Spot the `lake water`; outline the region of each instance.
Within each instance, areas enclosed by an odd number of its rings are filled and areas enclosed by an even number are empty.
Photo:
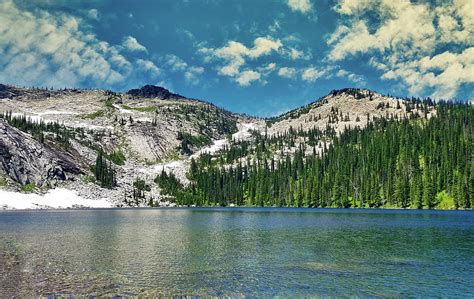
[[[216,209],[141,209],[10,211],[0,212],[0,296],[57,295],[198,295],[266,297],[273,296],[291,297],[316,296],[442,296],[474,297],[474,213],[457,211],[448,212],[428,211],[298,209],[220,208]]]

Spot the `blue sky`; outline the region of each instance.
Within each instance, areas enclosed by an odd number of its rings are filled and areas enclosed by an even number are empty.
[[[271,116],[310,102],[334,89],[349,87],[365,87],[387,94],[441,98],[454,98],[471,101],[474,97],[474,0],[437,1],[347,0],[163,0],[159,1],[77,0],[0,0],[0,82],[25,86],[71,87],[109,89],[123,91],[147,84],[160,85],[186,96],[207,100],[232,111],[262,116]]]

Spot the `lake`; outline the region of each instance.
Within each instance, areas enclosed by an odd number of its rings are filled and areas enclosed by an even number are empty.
[[[369,296],[474,297],[474,213],[466,211],[339,210],[333,209],[224,208],[178,208],[174,209],[133,209],[0,211],[0,293],[2,297],[15,295],[19,297],[45,295],[146,295],[150,296],[193,295],[266,297],[351,296]]]

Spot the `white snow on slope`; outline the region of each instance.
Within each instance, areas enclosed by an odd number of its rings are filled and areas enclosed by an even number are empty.
[[[95,208],[108,208],[113,207],[112,203],[104,199],[93,200],[83,198],[77,195],[76,191],[74,191],[62,188],[57,188],[49,191],[47,194],[41,195],[30,193],[29,194],[0,190],[0,209],[36,209],[84,207]]]
[[[160,173],[164,170],[167,174],[173,173],[180,181],[184,183],[188,183],[189,181],[186,177],[190,164],[190,159],[198,159],[201,155],[206,153],[210,154],[214,154],[220,150],[230,143],[227,139],[220,139],[214,141],[212,145],[203,148],[198,151],[190,156],[188,160],[177,160],[159,164],[144,168],[139,169],[139,171],[151,177],[153,177]],[[238,132],[234,133],[232,136],[234,140],[244,140],[248,139],[251,135],[250,130],[254,130],[258,127],[253,123],[238,123]]]
[[[219,140],[215,140],[212,145],[205,147],[201,149],[195,153],[190,156],[190,158],[192,158],[196,159],[203,154],[207,153],[208,154],[213,154],[220,150],[224,148],[224,146],[228,144],[228,141],[225,139],[221,139]]]
[[[214,154],[220,150],[221,150],[227,145],[229,145],[229,141],[226,139],[222,139],[218,140],[215,140],[212,145],[203,148],[189,157],[196,159],[203,154],[207,153],[208,154]],[[238,123],[238,131],[232,135],[232,139],[237,140],[235,141],[240,141],[248,139],[251,135],[250,131],[256,129],[256,125],[253,123]]]
[[[126,113],[131,114],[135,114],[135,111],[123,108],[121,105],[116,104],[112,104],[113,107],[119,110],[120,113],[124,114]]]
[[[232,137],[234,140],[239,141],[245,140],[252,136],[251,135],[251,130],[257,130],[257,127],[255,123],[241,123],[238,125],[239,131],[233,134]]]
[[[43,112],[38,112],[34,113],[41,116],[42,115],[77,115],[80,113],[76,112],[67,111],[49,110],[47,110]]]

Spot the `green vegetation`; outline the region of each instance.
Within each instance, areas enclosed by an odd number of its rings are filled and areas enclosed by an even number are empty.
[[[436,207],[436,208],[446,210],[450,209],[454,209],[456,208],[456,204],[454,198],[447,193],[446,191],[443,191],[437,194],[435,199],[437,204]]]
[[[147,184],[144,180],[140,179],[137,178],[133,183],[133,199],[135,200],[139,198],[145,198],[145,191],[148,191],[148,193],[151,189],[150,185]]]
[[[119,150],[115,151],[110,154],[105,155],[107,159],[113,162],[114,164],[119,165],[124,165],[126,160],[126,158],[124,154],[120,148]]]
[[[437,116],[430,118],[413,113],[411,119],[378,119],[363,129],[348,130],[337,138],[332,130],[305,132],[291,129],[287,134],[270,137],[258,134],[253,143],[236,143],[219,153],[220,159],[205,154],[197,161],[192,161],[189,178],[194,182],[185,188],[173,175],[162,173],[155,180],[165,193],[175,197],[178,204],[215,205],[230,205],[304,207],[387,207],[410,208],[455,208],[472,209],[474,205],[474,107],[469,105],[441,103],[437,105]],[[303,136],[307,142],[290,155],[278,151],[284,147],[292,144],[297,136]],[[410,103],[426,111],[432,102],[416,102]],[[335,139],[329,147],[318,143],[329,136]],[[324,148],[322,156],[315,155],[317,143]],[[308,145],[314,154],[306,155]],[[220,166],[229,162],[233,163],[226,167]]]
[[[93,120],[97,118],[101,117],[105,115],[105,110],[102,109],[88,114],[83,114],[82,113],[81,118],[85,119],[89,119]]]
[[[7,185],[7,179],[4,177],[0,175],[0,187],[3,187]]]
[[[110,96],[105,100],[105,104],[106,108],[114,108],[113,105],[115,102],[117,98],[117,96]]]
[[[127,105],[122,105],[123,108],[129,110],[133,110],[143,112],[154,112],[156,111],[156,107],[154,106],[136,107],[132,107]]]
[[[20,187],[22,191],[29,193],[33,192],[36,187],[35,183],[31,182],[32,183],[29,183],[25,185],[23,185]]]
[[[95,166],[90,167],[95,176],[96,181],[99,183],[101,187],[110,189],[116,186],[116,182],[115,171],[112,166],[110,162],[109,162],[104,158],[104,154],[102,150],[99,150],[96,160]]]
[[[50,122],[46,123],[42,121],[33,121],[25,115],[13,117],[11,112],[5,112],[7,113],[0,114],[0,118],[5,119],[11,126],[16,128],[24,132],[31,134],[33,138],[34,138],[43,144],[47,140],[54,142],[64,148],[69,148],[70,144],[70,139],[75,137],[76,132],[57,122]]]
[[[179,131],[177,137],[181,142],[179,149],[183,154],[191,154],[192,151],[191,151],[190,147],[200,147],[211,144],[212,142],[211,138],[207,136],[203,135],[193,135],[189,133]]]

